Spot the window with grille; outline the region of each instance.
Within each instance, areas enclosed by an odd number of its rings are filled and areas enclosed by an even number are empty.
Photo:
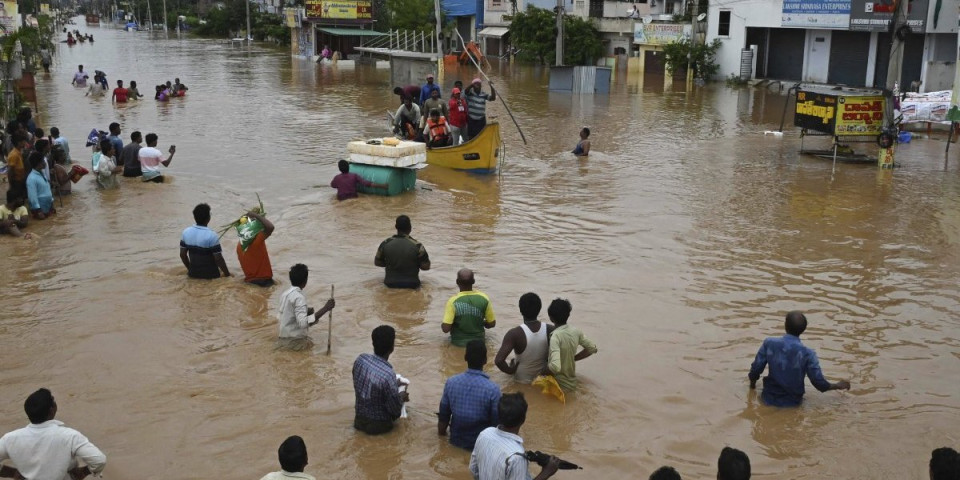
[[[730,35],[731,15],[731,11],[720,11],[719,14],[717,36],[725,37]]]

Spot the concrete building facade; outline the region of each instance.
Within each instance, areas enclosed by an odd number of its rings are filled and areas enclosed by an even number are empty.
[[[890,53],[891,38],[888,32],[890,2],[874,0],[721,0],[710,3],[708,14],[706,42],[718,39],[723,43],[716,59],[720,66],[719,79],[729,76],[836,84],[858,87],[883,87],[886,82],[886,61]],[[900,79],[901,89],[925,92],[952,88],[957,56],[958,0],[910,0],[908,4],[908,28],[897,33],[905,39],[903,66]]]

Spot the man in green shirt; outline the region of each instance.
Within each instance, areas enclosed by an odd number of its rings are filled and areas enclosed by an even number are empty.
[[[380,244],[375,257],[375,265],[385,268],[384,284],[390,288],[404,288],[415,289],[420,287],[419,270],[429,270],[431,265],[429,256],[421,243],[409,236],[412,230],[410,218],[405,215],[400,215],[396,220],[397,235],[387,239]]]
[[[449,299],[446,305],[444,317],[441,327],[443,332],[451,334],[451,343],[456,346],[465,346],[470,340],[485,340],[485,329],[493,328],[496,324],[494,313],[489,298],[483,293],[472,289],[475,282],[474,273],[468,269],[462,269],[458,272],[456,283],[461,291]]]
[[[551,334],[548,358],[548,368],[554,375],[560,387],[566,392],[575,391],[578,386],[575,363],[597,353],[598,349],[594,343],[585,337],[581,331],[567,324],[572,308],[568,300],[557,298],[551,304],[548,309],[548,315],[551,321],[556,327]],[[578,353],[577,347],[583,347]]]

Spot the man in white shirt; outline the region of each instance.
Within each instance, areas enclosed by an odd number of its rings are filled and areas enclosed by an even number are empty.
[[[526,418],[527,404],[522,393],[502,394],[499,403],[499,426],[486,428],[479,434],[470,459],[469,468],[474,479],[481,480],[531,480],[528,470],[528,463],[523,446],[523,440],[519,435],[519,430]],[[545,480],[556,474],[560,462],[557,457],[551,456],[549,462],[533,480]]]
[[[57,405],[50,391],[42,387],[27,398],[24,407],[31,424],[21,429],[10,432],[0,438],[0,461],[10,460],[19,472],[20,477],[28,479],[78,480],[92,474],[99,474],[105,466],[106,458],[102,452],[78,431],[65,427],[63,423],[53,419],[57,412]],[[82,467],[78,466],[78,459],[86,464]]]
[[[318,311],[314,312],[314,308],[308,308],[302,290],[306,286],[308,278],[308,267],[303,264],[297,264],[290,268],[289,276],[292,286],[281,295],[278,315],[279,325],[279,338],[286,339],[306,338],[309,326],[316,324],[322,316],[334,308],[336,302],[332,298]],[[313,321],[310,320],[309,316],[313,316]]]
[[[292,479],[315,480],[313,476],[303,473],[304,468],[306,467],[308,458],[305,444],[303,440],[300,436],[290,436],[281,444],[278,450],[279,462],[281,466],[281,471],[269,473],[260,480],[281,480]]]
[[[148,133],[145,138],[147,147],[141,148],[138,153],[138,159],[141,165],[142,175],[142,181],[146,182],[163,183],[164,179],[160,167],[168,167],[171,163],[176,150],[175,145],[171,145],[168,151],[170,156],[165,160],[163,160],[163,154],[156,148],[158,137],[155,133]]]

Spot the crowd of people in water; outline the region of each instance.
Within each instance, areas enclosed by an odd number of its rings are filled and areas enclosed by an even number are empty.
[[[92,82],[88,82],[90,78],[83,65],[78,65],[78,70],[74,74],[71,84],[79,88],[87,88],[86,96],[104,97],[111,91],[106,73],[100,70],[95,70]],[[128,86],[124,86],[124,80],[116,80],[116,87],[112,89],[111,99],[112,103],[126,103],[130,101],[137,101],[145,96],[139,92],[137,81],[130,81]],[[173,82],[169,81],[155,86],[155,100],[165,102],[173,98],[187,96],[188,87],[182,83],[178,77]]]
[[[122,131],[119,123],[113,122],[108,127],[108,131],[93,130],[87,139],[86,146],[92,148],[89,168],[75,162],[71,154],[70,144],[57,127],[50,128],[49,135],[36,125],[29,107],[22,108],[17,117],[7,123],[2,147],[5,163],[2,169],[7,184],[6,201],[0,208],[0,234],[31,238],[25,230],[30,220],[44,220],[57,213],[55,198],[59,197],[62,206],[62,197],[72,193],[72,185],[88,174],[92,174],[98,189],[106,190],[119,188],[118,177],[140,178],[144,182],[164,183],[162,168],[170,165],[176,150],[175,146],[169,146],[167,159],[157,148],[158,136],[153,132],[144,136],[138,131],[132,132],[126,145],[121,137]]]
[[[474,478],[482,480],[530,479],[531,462],[540,465],[538,480],[549,478],[561,470],[578,466],[548,454],[526,450],[520,433],[529,408],[523,393],[504,393],[485,370],[489,362],[486,333],[499,325],[489,296],[475,288],[475,272],[462,267],[455,276],[457,292],[447,300],[439,327],[453,347],[463,348],[465,370],[446,380],[438,407],[437,434],[454,446],[470,452],[468,469]],[[556,298],[548,304],[545,321],[541,320],[542,300],[536,293],[526,292],[517,299],[520,322],[507,330],[493,359],[494,367],[518,384],[535,385],[560,398],[580,388],[576,364],[599,353],[599,348],[582,330],[571,324],[573,307],[568,299]],[[0,232],[22,237],[30,219],[42,220],[55,214],[54,195],[70,194],[70,183],[78,181],[85,169],[72,161],[69,144],[55,126],[47,137],[36,124],[28,107],[6,125],[6,203],[0,207]],[[56,420],[57,404],[50,390],[42,388],[28,396],[23,406],[31,425],[0,436],[0,461],[10,462],[0,468],[0,477],[36,479],[80,479],[103,471],[107,456],[83,435]],[[809,321],[801,311],[791,311],[784,318],[784,335],[763,340],[746,375],[752,390],[762,378],[762,402],[773,407],[790,408],[802,405],[807,378],[819,392],[851,389],[849,381],[827,381],[815,352],[800,341]],[[388,360],[395,354],[396,330],[390,325],[379,325],[371,331],[372,352],[358,355],[351,370],[355,393],[353,427],[367,436],[389,433],[405,415],[411,381],[398,374]],[[448,144],[472,137],[485,125],[485,102],[496,95],[483,93],[479,78],[472,82],[465,101],[456,86],[449,102],[443,102],[431,75],[424,86],[396,90],[404,97],[395,123],[399,132],[422,132],[428,142],[439,140],[437,116],[456,118],[447,125]],[[167,158],[157,147],[158,135],[131,132],[129,143],[123,143],[121,125],[115,122],[104,133],[94,129],[86,143],[92,149],[90,166],[99,189],[118,188],[117,177],[138,177],[145,182],[164,183],[163,168],[170,166],[176,146],[170,146]],[[372,266],[384,269],[383,284],[390,289],[420,289],[420,272],[434,268],[425,245],[412,236],[412,220],[404,214],[395,218],[396,233],[378,244]],[[332,297],[319,308],[310,307],[304,291],[309,279],[309,267],[298,262],[288,269],[289,286],[280,294],[276,311],[279,345],[295,349],[311,345],[310,328],[338,306]],[[194,224],[181,231],[179,256],[189,278],[208,280],[232,276],[221,246],[221,235],[209,228],[212,214],[209,204],[198,204],[192,211]],[[266,242],[277,230],[261,209],[253,209],[237,222],[252,233],[237,240],[236,255],[246,283],[267,288],[276,284]],[[278,448],[279,471],[263,476],[263,480],[293,478],[314,479],[304,472],[308,457],[304,439],[291,435]],[[717,480],[746,480],[752,477],[749,456],[741,450],[725,446],[717,459]],[[930,480],[960,480],[960,454],[950,447],[934,449],[929,462]],[[331,183],[341,201],[356,197],[356,187],[365,181],[349,171],[349,163],[340,161],[340,173]],[[663,466],[650,475],[650,480],[680,480],[682,475],[672,466]],[[588,128],[583,130],[578,148],[583,155],[589,152]],[[419,107],[429,108],[430,118],[420,124]],[[86,80],[81,66],[73,80]],[[413,104],[413,88],[419,89],[419,103]]]

